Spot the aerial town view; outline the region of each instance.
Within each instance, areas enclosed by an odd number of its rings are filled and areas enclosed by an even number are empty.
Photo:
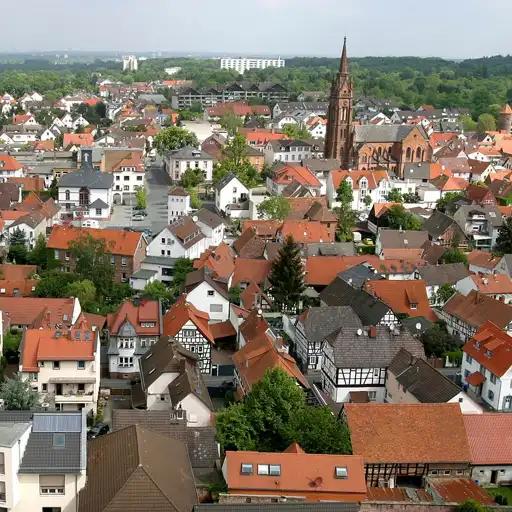
[[[187,0],[90,0],[86,2],[24,0],[2,6],[0,63],[0,512],[512,512],[512,75],[511,0],[434,0],[421,8],[403,0]]]

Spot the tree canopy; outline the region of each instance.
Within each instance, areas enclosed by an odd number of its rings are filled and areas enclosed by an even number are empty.
[[[504,221],[502,225],[499,229],[498,236],[496,241],[496,245],[495,250],[502,254],[508,254],[512,253],[512,218],[508,216]]]
[[[197,147],[199,143],[197,138],[194,134],[183,128],[172,126],[163,129],[154,137],[154,146],[160,155],[162,155],[168,151],[177,150],[187,146]]]
[[[4,400],[4,406],[6,410],[30,410],[38,406],[40,402],[40,397],[38,392],[32,389],[29,381],[21,378],[20,374],[16,374],[13,378],[7,378],[4,382],[0,384],[0,398]]]
[[[388,227],[392,229],[415,230],[421,230],[422,224],[421,219],[417,216],[409,212],[405,209],[403,205],[400,204],[391,206],[389,209],[387,215],[387,219]]]
[[[444,322],[438,321],[429,329],[424,332],[421,336],[421,340],[424,346],[425,352],[427,356],[442,357],[448,352],[460,349],[461,343],[458,338],[448,333]]]
[[[336,200],[341,204],[337,209],[337,216],[338,218],[336,234],[338,240],[343,242],[352,240],[353,236],[352,227],[354,226],[356,219],[356,215],[352,208],[353,198],[353,192],[350,183],[346,180],[342,180],[337,190],[337,195]]]
[[[266,199],[260,203],[257,207],[258,213],[260,217],[273,220],[283,220],[290,214],[291,208],[289,201],[285,197],[281,196],[273,196]]]

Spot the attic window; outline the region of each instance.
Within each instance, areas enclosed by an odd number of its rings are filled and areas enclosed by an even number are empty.
[[[412,303],[411,302],[410,307],[412,310],[416,310],[417,308],[417,303]]]
[[[53,447],[56,448],[64,448],[65,446],[65,434],[61,433],[54,433],[53,436]]]
[[[342,467],[336,466],[335,469],[335,478],[341,479],[345,479],[348,478],[348,471],[347,467]]]
[[[478,349],[480,349],[480,342],[478,341],[475,342],[475,347]]]
[[[241,466],[241,474],[244,475],[251,475],[253,472],[253,466],[252,464],[248,464],[242,463]]]

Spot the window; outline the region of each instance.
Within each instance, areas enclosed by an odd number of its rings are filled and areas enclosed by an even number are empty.
[[[241,474],[244,475],[251,475],[253,472],[253,466],[252,464],[248,464],[242,463],[241,466]]]
[[[268,475],[269,473],[269,466],[265,464],[259,464],[258,467],[258,475]]]
[[[220,313],[223,311],[223,307],[222,304],[211,304],[210,307],[210,312],[215,313]]]
[[[100,208],[96,208],[96,215],[101,215],[102,213],[102,209]]]
[[[86,361],[81,360],[77,361],[77,370],[78,368],[80,370],[85,369],[85,362]]]
[[[495,376],[492,372],[490,375],[490,381],[492,384],[496,384],[496,374]]]
[[[119,357],[118,366],[121,367],[130,368],[134,366],[133,361],[133,357],[121,356]]]
[[[70,201],[70,192],[71,191],[67,190],[65,192],[65,199],[66,201]]]
[[[127,264],[127,259],[126,257],[122,257],[121,260],[121,264],[122,266],[126,266]]]
[[[490,400],[494,400],[494,392],[492,390],[488,390],[488,399]]]
[[[130,180],[130,176],[124,176],[123,179],[123,181],[128,181]]]
[[[84,393],[85,391],[85,384],[83,383],[79,383],[77,388],[79,393]]]
[[[447,476],[451,475],[451,470],[444,470],[443,473],[446,477]]]
[[[472,364],[473,360],[473,358],[468,354],[466,354],[466,361],[468,364]]]
[[[432,475],[437,475],[438,473],[438,471],[436,470],[431,470],[430,473]]]
[[[5,474],[5,466],[4,453],[2,452],[0,452],[0,474]]]
[[[116,181],[120,181],[120,176],[118,175],[115,176]]]
[[[43,495],[65,495],[65,475],[40,475],[39,477],[40,493]],[[49,507],[51,511],[53,509]]]
[[[60,361],[53,361],[53,369],[55,370],[59,370],[60,368]]]
[[[53,447],[56,448],[64,448],[65,446],[65,434],[61,433],[54,433],[53,436]]]
[[[348,477],[348,471],[347,467],[340,466],[336,466],[335,469],[335,478],[342,479],[347,479]]]
[[[376,391],[368,391],[368,397],[370,401],[375,401],[376,399]]]
[[[281,472],[281,466],[279,465],[269,465],[269,470],[270,476],[280,476]]]
[[[137,176],[137,181],[142,181],[143,180],[143,176]]]
[[[43,383],[42,386],[42,392],[47,392],[48,388],[47,386],[49,386],[45,383]]]
[[[0,482],[0,502],[5,502],[6,500],[6,491],[5,482]]]
[[[183,336],[186,337],[193,337],[195,335],[196,331],[195,329],[183,329]]]
[[[132,338],[119,338],[118,341],[118,348],[121,348],[130,349],[134,348],[134,339]]]
[[[214,291],[212,290],[208,290],[207,292],[207,296],[212,297],[210,296],[214,296]]]

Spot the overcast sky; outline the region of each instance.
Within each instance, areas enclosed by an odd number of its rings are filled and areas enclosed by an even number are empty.
[[[2,1],[0,52],[44,50],[81,50],[152,51],[229,53],[235,56],[243,54],[302,55],[338,56],[343,36],[348,35],[350,56],[414,55],[418,56],[469,57],[512,53],[512,39],[509,28],[512,17],[512,0],[432,0],[414,3],[409,0],[46,0]]]

